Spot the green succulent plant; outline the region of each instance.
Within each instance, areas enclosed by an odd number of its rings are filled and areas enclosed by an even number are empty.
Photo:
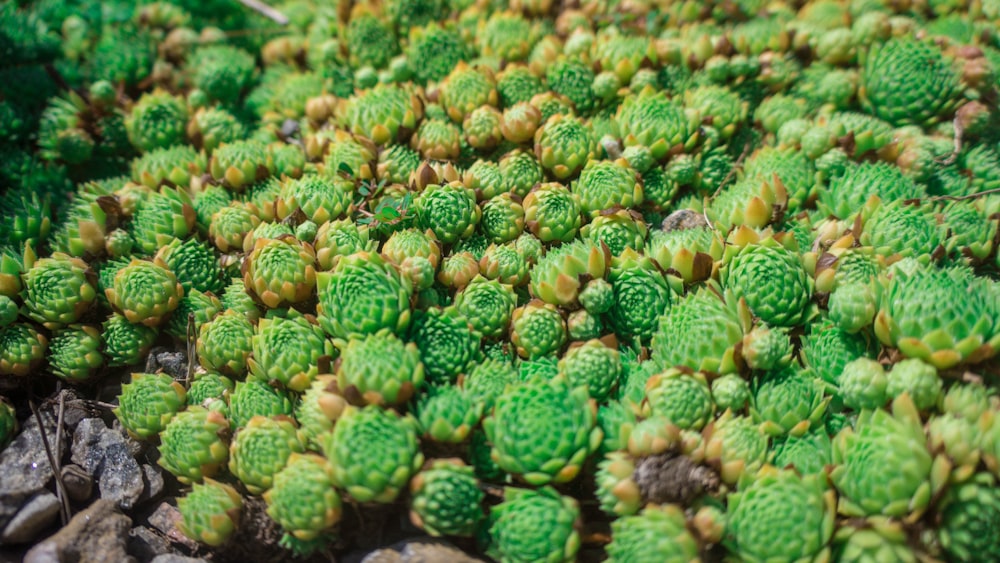
[[[570,481],[578,475],[586,459],[600,444],[603,432],[596,426],[596,406],[590,399],[585,387],[570,388],[563,380],[550,381],[530,381],[516,386],[498,397],[492,414],[484,420],[483,427],[493,447],[493,458],[501,469],[518,476],[526,482],[535,486]]]
[[[505,500],[490,511],[489,525],[490,549],[491,556],[504,563],[527,560],[560,562],[573,560],[580,548],[581,542],[579,533],[575,527],[580,510],[576,501],[560,494],[550,487],[533,490],[508,487],[504,492]]]
[[[145,152],[158,148],[163,148],[183,143],[188,115],[183,100],[162,90],[157,90],[141,96],[125,120],[125,126],[130,141],[137,150]]]
[[[497,75],[497,88],[500,98],[501,104],[506,108],[512,107],[519,103],[530,101],[532,97],[545,91],[542,79],[523,64],[510,64]]]
[[[974,275],[972,271],[963,267],[943,268],[919,267],[911,272],[896,271],[880,298],[880,309],[875,318],[875,333],[884,345],[898,347],[905,356],[921,359],[940,369],[946,369],[961,363],[979,361],[992,355],[1000,335],[982,313],[989,310],[987,281]],[[978,290],[968,291],[969,286]]]
[[[83,260],[56,253],[52,257],[39,259],[25,272],[23,297],[26,316],[50,329],[55,329],[77,321],[88,311],[97,298],[96,283],[92,272]]]
[[[219,410],[224,414],[228,414],[228,401],[234,389],[234,381],[217,373],[205,372],[195,377],[187,391],[186,400],[188,406],[203,406],[212,410]]]
[[[274,388],[265,383],[255,379],[248,379],[244,381],[237,381],[229,399],[229,419],[231,428],[235,430],[244,427],[255,416],[272,417],[293,415],[294,405],[288,393]]]
[[[843,401],[844,405],[856,410],[867,409],[876,409],[884,406],[887,400],[887,380],[884,369],[877,361],[866,358],[860,358],[846,364],[838,380],[839,385],[838,394]]]
[[[718,410],[724,412],[729,409],[735,412],[741,412],[746,408],[751,398],[751,393],[749,385],[746,380],[737,374],[728,374],[712,380],[711,387],[712,398]]]
[[[194,483],[191,490],[176,502],[182,519],[177,526],[186,536],[199,542],[214,547],[222,546],[234,534],[241,521],[243,506],[243,500],[239,493],[230,485],[207,478],[201,483]]]
[[[158,250],[154,259],[155,263],[172,272],[186,292],[194,290],[216,294],[220,294],[223,288],[223,274],[215,254],[212,248],[194,238],[184,240],[176,239]]]
[[[118,313],[123,315],[129,322],[154,327],[161,325],[166,319],[167,315],[177,308],[184,293],[183,287],[177,280],[173,272],[153,262],[133,259],[130,263],[115,274],[112,286],[105,289],[105,294],[112,308]]]
[[[877,253],[886,256],[897,254],[903,257],[913,257],[928,263],[945,243],[944,231],[938,223],[931,207],[926,204],[921,205],[896,200],[880,203],[873,199],[868,207],[873,209],[870,213],[860,240],[862,244],[873,247]]]
[[[942,382],[938,375],[938,371],[931,365],[915,358],[903,360],[893,365],[891,370],[887,374],[887,381],[886,392],[890,398],[895,399],[904,393],[908,394],[919,410],[926,410],[936,406],[942,395]]]
[[[949,491],[943,505],[941,527],[939,531],[939,539],[946,553],[953,557],[970,559],[978,557],[990,558],[996,556],[1000,546],[995,539],[995,516],[1000,506],[993,478],[987,474],[977,474],[972,480]]]
[[[568,115],[556,114],[535,132],[535,153],[541,166],[557,179],[562,180],[575,176],[597,152],[597,140],[590,125],[581,119]]]
[[[432,81],[439,81],[445,78],[458,62],[469,59],[466,47],[459,34],[455,30],[440,26],[435,23],[429,23],[425,27],[411,31],[412,38],[407,47],[405,53],[409,61],[421,61],[413,69],[415,77],[421,83]]]
[[[714,405],[708,384],[703,374],[688,375],[676,369],[669,369],[651,377],[646,384],[646,404],[643,409],[648,416],[664,418],[684,430],[700,430],[711,420],[714,413]]]
[[[5,295],[0,295],[0,329],[15,322],[19,314],[19,306],[13,299]]]
[[[764,424],[765,431],[772,435],[780,435],[789,434],[797,436],[807,432],[811,426],[818,423],[828,405],[830,398],[824,398],[823,385],[810,371],[800,369],[796,365],[768,372],[756,379],[752,388],[753,395],[750,411],[756,421]]]
[[[574,387],[585,385],[591,398],[601,402],[605,401],[618,384],[622,370],[618,350],[607,346],[598,340],[590,340],[577,347],[571,347],[559,361],[559,372],[565,376],[570,386]]]
[[[247,135],[246,127],[237,117],[227,110],[220,107],[198,109],[188,122],[187,133],[193,144],[210,154],[223,143],[230,143],[244,139]],[[207,168],[207,162],[201,162],[201,172]]]
[[[333,432],[323,438],[323,450],[330,464],[332,480],[336,486],[346,491],[358,502],[391,503],[397,498],[423,463],[423,455],[419,448],[417,423],[410,415],[403,417],[373,405],[360,409],[348,407],[334,427]],[[362,455],[358,455],[357,444],[367,444]]]
[[[555,182],[540,184],[530,190],[522,202],[525,214],[525,226],[543,242],[570,242],[575,238],[582,224],[579,197],[561,184]]]
[[[835,466],[829,477],[840,494],[839,509],[842,514],[859,516],[874,515],[912,518],[925,512],[931,498],[945,483],[948,467],[938,463],[928,450],[918,415],[912,401],[905,395],[893,401],[892,412],[881,409],[862,411],[853,427],[841,430],[833,441],[832,462]]]
[[[566,343],[567,333],[565,321],[554,305],[544,303],[538,300],[534,300],[514,310],[511,323],[510,340],[515,347],[519,356],[526,359],[534,359],[543,357],[559,350]]]
[[[859,210],[871,197],[876,196],[885,202],[915,199],[926,197],[926,191],[918,184],[903,174],[900,168],[884,162],[878,163],[864,163],[848,167],[845,173],[833,179],[829,190],[820,191],[819,205],[821,210],[842,219],[846,219]]]
[[[751,312],[769,325],[781,327],[795,326],[800,323],[805,315],[811,292],[810,279],[795,253],[772,238],[767,238],[759,243],[746,246],[739,250],[719,272],[724,287],[733,291],[736,297],[745,299]]]
[[[948,116],[957,104],[961,93],[960,75],[953,62],[943,55],[937,47],[927,42],[906,38],[894,38],[873,50],[866,59],[862,72],[859,96],[864,107],[878,117],[896,126],[912,124],[930,125]]]
[[[676,297],[671,285],[651,259],[627,248],[622,254],[612,259],[608,279],[612,287],[614,299],[608,312],[611,326],[615,329],[615,333],[625,338],[644,343],[648,343],[657,331],[657,319],[655,315],[666,311],[674,301]]]
[[[226,188],[236,192],[242,192],[250,185],[258,181],[266,179],[274,172],[274,159],[263,142],[252,140],[236,140],[232,142],[220,144],[214,151],[209,162],[208,171],[214,180],[223,184]]]
[[[835,524],[835,495],[818,476],[800,476],[793,472],[769,467],[758,474],[757,478],[737,493],[730,494],[725,540],[728,547],[748,561],[764,561],[773,558],[785,558],[791,560],[822,558],[833,535]]]
[[[122,392],[119,398],[119,406],[112,411],[129,434],[137,439],[148,439],[162,432],[173,416],[185,406],[186,389],[167,374],[133,373],[129,383],[122,386]]]
[[[473,468],[456,459],[434,460],[413,477],[410,483],[411,500],[410,505],[410,517],[414,524],[435,536],[445,535],[456,536],[472,536],[477,526],[485,517],[481,504],[485,496],[474,473]]]
[[[297,303],[305,300],[311,296],[316,283],[315,254],[311,245],[301,242],[293,236],[285,235],[272,239],[257,239],[247,257],[247,263],[243,277],[245,286],[250,294],[269,308],[274,309],[284,305]]]
[[[131,223],[130,229],[135,248],[145,255],[152,256],[162,247],[170,243],[176,238],[186,238],[195,228],[197,217],[190,198],[185,190],[163,186],[158,192],[153,192],[140,203]]]
[[[645,254],[664,270],[672,270],[678,273],[685,283],[692,283],[708,278],[712,273],[715,261],[722,260],[724,244],[717,231],[706,226],[698,226],[686,229],[653,231],[645,245]]]
[[[220,209],[212,215],[208,231],[209,238],[220,252],[226,253],[232,250],[243,250],[244,240],[260,223],[260,219],[245,206],[240,204],[231,204]]]
[[[445,109],[449,117],[454,121],[460,123],[477,108],[484,105],[497,106],[499,99],[494,77],[490,71],[468,65],[464,62],[458,62],[440,84],[440,102]]]
[[[329,271],[341,257],[346,256],[362,251],[371,251],[375,249],[377,241],[370,238],[370,228],[349,220],[328,221],[320,225],[312,243],[316,254],[316,262],[319,271]]]
[[[455,307],[474,329],[487,338],[496,338],[504,335],[509,325],[516,303],[516,298],[512,287],[495,280],[491,280],[481,277],[476,277],[464,288],[456,294]]]
[[[735,345],[740,343],[747,324],[743,313],[735,308],[718,294],[712,286],[707,286],[687,295],[667,309],[659,319],[659,328],[652,338],[652,360],[663,368],[683,366],[693,369],[723,374],[736,372]]]
[[[303,315],[292,309],[285,316],[279,315],[262,319],[258,322],[252,341],[252,355],[246,359],[250,374],[263,381],[277,382],[286,388],[298,392],[304,392],[321,371],[320,362],[329,362],[336,354],[333,344],[328,340],[316,321],[310,316]]]
[[[570,306],[576,304],[584,285],[581,280],[596,279],[603,279],[607,272],[610,260],[606,252],[601,246],[589,241],[580,240],[565,244],[551,250],[541,257],[531,269],[529,287],[533,295],[545,302],[560,306]]]
[[[24,377],[32,373],[43,361],[48,347],[49,339],[28,323],[14,323],[0,328],[0,342],[3,346],[0,350],[0,374]]]
[[[424,439],[442,443],[462,443],[466,441],[471,431],[479,422],[482,416],[483,404],[475,400],[461,388],[453,385],[430,386],[429,391],[418,398],[414,408],[415,414]]]
[[[338,261],[331,273],[322,272],[317,275],[317,290],[319,297],[317,311],[320,324],[329,335],[340,338],[374,333],[383,328],[399,331],[409,325],[411,314],[410,298],[412,291],[412,285],[409,278],[400,274],[397,268],[379,255],[364,251],[344,257]]]
[[[321,437],[327,432],[333,428],[334,423],[341,415],[348,404],[346,400],[339,392],[334,375],[319,375],[313,380],[311,385],[303,394],[295,409],[295,419],[298,423],[300,440],[307,449],[317,452],[321,451]]]
[[[466,318],[455,307],[445,309],[430,309],[416,313],[409,329],[409,339],[416,344],[429,383],[452,383],[458,375],[468,370],[477,358],[481,335],[472,329]]]
[[[209,322],[202,325],[198,335],[197,346],[198,361],[206,369],[219,372],[232,377],[241,377],[247,373],[247,361],[252,351],[252,342],[254,334],[254,325],[237,311],[229,310],[219,315]]]
[[[269,489],[273,483],[274,475],[283,469],[292,453],[301,453],[304,449],[298,437],[296,427],[291,420],[255,416],[237,432],[230,446],[228,466],[230,473],[237,477],[251,494],[259,494]]]
[[[265,492],[263,496],[267,504],[267,514],[272,518],[289,534],[302,541],[312,540],[339,523],[342,512],[342,503],[341,496],[333,485],[331,466],[323,457],[313,454],[291,453],[283,469],[274,475],[272,488]]]
[[[49,343],[47,354],[49,364],[53,374],[67,381],[85,381],[93,377],[98,369],[104,365],[104,358],[100,350],[102,344],[101,333],[96,327],[87,325],[71,325],[55,332]]]
[[[392,141],[405,142],[417,127],[423,113],[423,105],[413,94],[398,86],[387,86],[381,84],[351,99],[344,110],[343,119],[353,133],[367,137],[377,144],[382,145]]]
[[[625,146],[641,145],[649,148],[653,159],[659,161],[664,159],[669,153],[691,148],[698,141],[697,123],[700,119],[696,111],[688,111],[679,104],[668,97],[665,92],[649,87],[625,98],[617,111],[616,118],[620,126]]]
[[[686,520],[682,510],[676,505],[654,505],[644,508],[640,514],[619,518],[612,523],[612,541],[608,546],[609,561],[623,561],[646,560],[672,561],[693,560],[699,558],[699,547],[698,542],[686,526]]]
[[[472,234],[480,220],[482,212],[476,202],[475,194],[460,183],[455,182],[447,184],[434,184],[427,186],[414,202],[418,226],[423,229],[430,229],[440,242],[446,244],[453,243]]]
[[[418,346],[413,343],[405,343],[387,328],[373,334],[350,338],[342,347],[339,367],[336,374],[339,388],[349,396],[356,396],[367,404],[382,405],[400,405],[407,402],[422,388],[425,378],[425,366],[421,361]]]
[[[155,190],[163,185],[186,187],[190,184],[191,179],[203,173],[207,167],[207,161],[204,154],[196,151],[193,147],[186,145],[174,145],[151,150],[132,162],[131,170],[133,180]]]
[[[306,218],[318,224],[337,219],[352,209],[353,183],[345,178],[338,176],[305,175],[296,179],[291,179],[282,184],[275,202],[276,218],[283,220],[298,212],[303,213]]]
[[[768,454],[768,461],[776,467],[787,468],[792,465],[801,475],[822,473],[831,461],[832,451],[832,445],[831,440],[824,428],[816,428],[800,436],[789,436],[785,438],[774,440]]]
[[[204,477],[213,477],[225,466],[229,456],[229,422],[221,413],[196,406],[192,406],[178,413],[170,419],[160,434],[160,440],[158,464],[186,484],[202,481]]]

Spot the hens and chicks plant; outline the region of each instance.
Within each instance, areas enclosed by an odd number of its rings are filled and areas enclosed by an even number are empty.
[[[391,0],[273,3],[280,23],[230,0],[155,2],[7,1],[0,16],[0,375],[22,386],[53,376],[86,391],[117,367],[128,372],[114,414],[129,434],[159,449],[159,463],[182,483],[183,532],[209,547],[224,546],[239,527],[245,498],[261,495],[289,550],[305,555],[352,533],[338,525],[348,505],[403,504],[426,534],[474,538],[482,552],[500,561],[571,561],[603,521],[610,524],[606,553],[614,561],[687,561],[725,557],[747,561],[983,561],[1000,559],[1000,406],[995,393],[1000,326],[997,240],[1000,188],[1000,2],[955,0],[675,1],[633,0]],[[190,347],[198,364],[192,380],[139,371],[154,344]],[[10,405],[0,402],[0,445],[12,439],[18,425]]]

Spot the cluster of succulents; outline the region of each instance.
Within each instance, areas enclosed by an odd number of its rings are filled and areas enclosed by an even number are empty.
[[[384,0],[326,4],[292,0],[272,3],[289,21],[275,22],[235,1],[82,2],[71,10],[60,2],[8,2],[0,15],[0,377],[26,387],[45,375],[82,388],[113,373],[128,372],[114,413],[127,433],[159,449],[159,464],[186,488],[179,504],[185,535],[216,549],[234,537],[247,498],[260,495],[289,549],[301,555],[329,546],[341,526],[344,505],[406,504],[413,524],[432,535],[473,538],[481,552],[500,561],[569,561],[602,534],[584,534],[588,518],[611,523],[606,553],[615,561],[685,561],[726,556],[745,561],[964,561],[1000,559],[1000,362],[1000,7],[994,2],[892,2],[879,0],[738,2]],[[192,351],[193,378],[143,372],[145,354],[157,343]],[[0,399],[0,448],[12,439],[19,423],[12,406]],[[580,508],[595,497],[602,513]]]

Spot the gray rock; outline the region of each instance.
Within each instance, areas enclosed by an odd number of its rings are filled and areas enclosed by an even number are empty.
[[[185,546],[192,552],[198,548],[198,544],[183,534],[177,526],[182,519],[181,515],[176,507],[166,502],[162,502],[157,508],[147,519],[149,525],[159,531],[171,542]]]
[[[674,212],[663,219],[661,226],[662,230],[666,231],[683,230],[709,226],[705,216],[701,213],[687,209],[682,209]]]
[[[374,551],[365,556],[361,561],[361,563],[402,563],[403,559],[401,553],[390,548],[382,548]]]
[[[101,412],[98,408],[94,407],[80,396],[75,390],[69,389],[64,389],[61,394],[64,405],[63,420],[66,428],[74,428],[82,419],[100,416]]]
[[[40,430],[35,417],[31,416],[27,420],[21,433],[0,454],[0,528],[5,527],[25,502],[43,489],[52,479],[54,472],[48,461]],[[54,454],[56,450],[62,451],[62,445],[56,444],[56,418],[49,409],[40,409],[40,414],[44,422],[47,437]]]
[[[93,477],[84,469],[78,465],[74,464],[67,464],[61,467],[62,478],[65,489],[70,499],[77,502],[83,502],[90,499],[93,492]]]
[[[80,422],[74,433],[72,448],[72,460],[97,479],[101,498],[115,501],[124,509],[131,509],[144,491],[143,472],[140,466],[133,456],[123,435],[107,427],[101,418],[88,418]]]
[[[163,554],[165,555],[160,555],[152,559],[151,563],[208,563],[205,559],[200,558],[188,557],[175,554]]]
[[[174,351],[164,347],[158,347],[153,349],[147,358],[146,369],[146,373],[155,373],[160,370],[178,379],[182,379],[186,376],[188,368],[187,354],[181,350]]]
[[[140,503],[156,498],[163,492],[165,484],[162,471],[159,467],[148,464],[142,464],[141,468],[143,472],[145,487],[143,492],[139,499]]]
[[[402,552],[402,559],[404,563],[482,563],[480,559],[472,557],[456,547],[443,541],[412,541],[407,543]]]
[[[7,525],[0,535],[0,542],[7,544],[26,543],[33,540],[55,521],[59,513],[60,503],[55,495],[47,491],[43,491],[27,502]]]
[[[405,540],[387,548],[376,550],[365,556],[361,563],[482,563],[484,560],[473,557],[446,541],[436,538],[426,537]]]
[[[131,562],[135,560],[127,554],[126,547],[128,532],[131,527],[131,519],[120,512],[115,502],[105,499],[99,499],[89,507],[72,518],[70,522],[58,532],[34,546],[24,557],[23,563],[59,563],[66,562],[87,563]]]
[[[171,551],[171,545],[169,541],[157,532],[145,526],[137,526],[130,530],[127,547],[129,554],[141,561],[149,561],[160,555],[170,553]]]

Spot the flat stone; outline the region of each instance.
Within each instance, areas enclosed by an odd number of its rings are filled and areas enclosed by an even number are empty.
[[[411,541],[406,544],[402,552],[402,562],[409,563],[482,563],[480,559],[472,557],[456,547],[441,540],[433,540],[431,541]]]
[[[54,475],[53,469],[49,463],[39,427],[35,417],[31,416],[25,421],[23,430],[7,447],[0,452],[0,498],[0,528],[4,528],[20,509],[25,502],[46,487]],[[50,409],[40,409],[40,414],[45,426],[46,435],[54,453],[63,449],[56,441],[56,418]],[[64,433],[63,442],[67,439]]]
[[[163,554],[165,555],[160,555],[152,559],[151,563],[207,563],[206,559],[183,556],[175,554]]]
[[[360,563],[483,563],[483,560],[471,556],[447,541],[437,538],[425,537],[404,540],[387,548],[375,550],[364,557]]]
[[[179,379],[183,378],[187,375],[188,365],[187,356],[185,352],[181,350],[176,351],[163,347],[157,347],[152,350],[147,358],[146,367],[145,371],[148,373],[154,373],[161,371]]]
[[[142,494],[139,499],[139,502],[142,503],[156,498],[164,491],[165,483],[163,476],[162,471],[159,467],[149,464],[141,464],[145,486]]]
[[[361,563],[402,563],[403,559],[401,553],[389,548],[382,548],[374,551],[365,556],[361,561]]]
[[[117,502],[122,509],[131,509],[144,491],[143,471],[134,457],[123,435],[111,429],[100,418],[89,418],[81,421],[74,433],[71,460],[97,479],[101,499],[109,499]]]
[[[662,220],[661,229],[664,231],[684,230],[709,226],[704,214],[688,209],[683,209],[673,212]]]
[[[176,544],[183,545],[193,552],[198,548],[198,544],[182,533],[177,525],[182,521],[182,517],[178,509],[174,506],[166,502],[162,502],[152,514],[148,517],[147,522],[154,528],[164,535],[167,539]]]
[[[93,492],[93,476],[83,468],[78,465],[70,463],[62,466],[61,471],[63,483],[66,491],[70,499],[77,502],[83,502],[89,500]]]
[[[7,544],[26,543],[32,541],[36,538],[57,519],[60,508],[60,504],[55,494],[45,491],[36,495],[26,503],[22,507],[6,526],[0,536],[0,542]]]
[[[105,499],[99,499],[86,509],[73,517],[69,523],[58,532],[34,546],[24,557],[23,563],[58,563],[69,562],[84,563],[135,562],[134,558],[128,555],[126,549],[128,532],[131,527],[131,520],[121,512],[115,502]]]
[[[149,561],[160,555],[170,553],[172,548],[171,543],[161,535],[155,531],[145,526],[137,526],[130,529],[127,547],[128,553],[140,561]]]
[[[65,388],[62,392],[62,399],[64,404],[63,419],[66,428],[74,428],[82,419],[100,416],[100,410],[89,405],[75,390]]]

